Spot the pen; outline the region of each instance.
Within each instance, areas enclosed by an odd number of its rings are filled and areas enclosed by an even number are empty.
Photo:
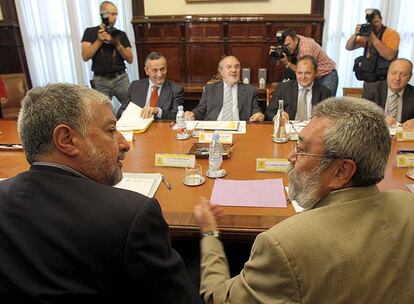
[[[164,175],[163,174],[161,175],[162,179],[163,182],[170,191],[172,188],[171,184],[170,184]]]
[[[290,120],[289,123],[292,127],[295,132],[295,133],[299,133],[298,132],[294,125]]]

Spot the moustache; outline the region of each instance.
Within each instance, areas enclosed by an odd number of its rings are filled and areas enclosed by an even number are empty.
[[[125,159],[126,155],[126,151],[121,151],[123,152],[120,152],[118,157],[118,161],[121,161]]]

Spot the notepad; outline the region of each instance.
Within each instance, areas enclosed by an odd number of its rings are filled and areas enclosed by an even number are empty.
[[[117,129],[120,131],[131,131],[131,130],[135,133],[140,133],[145,132],[154,119],[153,115],[152,117],[145,119],[141,117],[142,108],[130,101],[126,109],[117,123]]]
[[[162,177],[160,173],[124,173],[123,178],[115,187],[136,192],[140,193],[151,198],[153,197],[158,187],[161,182]]]

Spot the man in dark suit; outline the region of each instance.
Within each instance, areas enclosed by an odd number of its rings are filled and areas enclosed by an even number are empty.
[[[183,96],[184,92],[183,87],[180,86],[171,81],[166,80],[167,72],[167,63],[166,58],[160,53],[156,52],[152,52],[145,58],[145,66],[144,68],[148,78],[133,81],[129,87],[127,102],[122,104],[117,114],[117,118],[119,119],[129,103],[131,101],[139,106],[143,108],[142,115],[143,118],[148,118],[154,115],[154,119],[175,119],[178,110],[178,106],[184,104]]]
[[[187,111],[185,114],[187,120],[211,120],[236,121],[240,120],[251,121],[264,121],[264,116],[260,109],[257,99],[257,91],[255,87],[241,83],[239,83],[240,75],[240,61],[234,56],[226,56],[219,61],[218,71],[222,77],[222,82],[206,85],[199,103],[192,111]]]
[[[316,61],[311,55],[306,55],[297,60],[296,71],[296,80],[287,81],[283,83],[279,83],[274,93],[273,93],[271,102],[265,112],[266,120],[273,120],[278,109],[278,100],[284,100],[284,111],[288,114],[287,119],[304,120],[310,119],[313,106],[332,95],[331,91],[323,85],[318,82],[315,82],[315,77],[318,65]],[[298,108],[301,110],[299,114]]]
[[[384,109],[386,114],[386,121],[389,126],[401,121],[404,129],[414,129],[414,87],[407,83],[411,80],[413,65],[411,61],[403,58],[399,58],[392,62],[387,73],[387,81],[380,81],[368,87],[364,87],[363,98],[365,98],[376,103]]]
[[[125,139],[116,129],[116,122],[108,97],[94,90],[82,86],[67,84],[52,84],[42,88],[31,89],[24,99],[18,122],[18,128],[27,160],[31,165],[30,170],[0,182],[0,294],[4,303],[33,301],[47,303],[126,303],[132,301],[143,303],[197,303],[198,297],[192,287],[180,256],[172,249],[168,229],[157,200],[129,191],[112,187],[122,179],[122,161],[130,147]]]

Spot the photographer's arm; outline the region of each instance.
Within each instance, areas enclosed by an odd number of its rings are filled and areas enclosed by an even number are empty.
[[[131,47],[125,47],[118,41],[118,43],[115,43],[115,46],[116,48],[123,58],[125,60],[130,64],[132,64],[133,60],[132,50]]]
[[[291,71],[296,72],[296,65],[290,62],[288,58],[289,57],[285,55],[284,57],[280,59],[280,63],[283,65],[288,69],[293,70]]]
[[[92,43],[87,41],[83,41],[81,45],[81,52],[82,58],[85,62],[92,58],[96,53],[100,47],[101,47],[105,40],[105,35],[109,35],[102,29],[101,28],[98,32],[97,39]]]
[[[361,24],[358,24],[356,27],[355,32],[348,40],[346,44],[346,49],[349,50],[353,50],[361,47],[361,45],[358,45],[357,40],[358,34],[360,30],[361,26]]]
[[[371,33],[370,36],[370,41],[371,39],[373,45],[378,52],[380,56],[388,60],[392,60],[393,59],[397,56],[398,52],[398,50],[393,49],[389,47],[382,41],[377,38],[374,33]]]

